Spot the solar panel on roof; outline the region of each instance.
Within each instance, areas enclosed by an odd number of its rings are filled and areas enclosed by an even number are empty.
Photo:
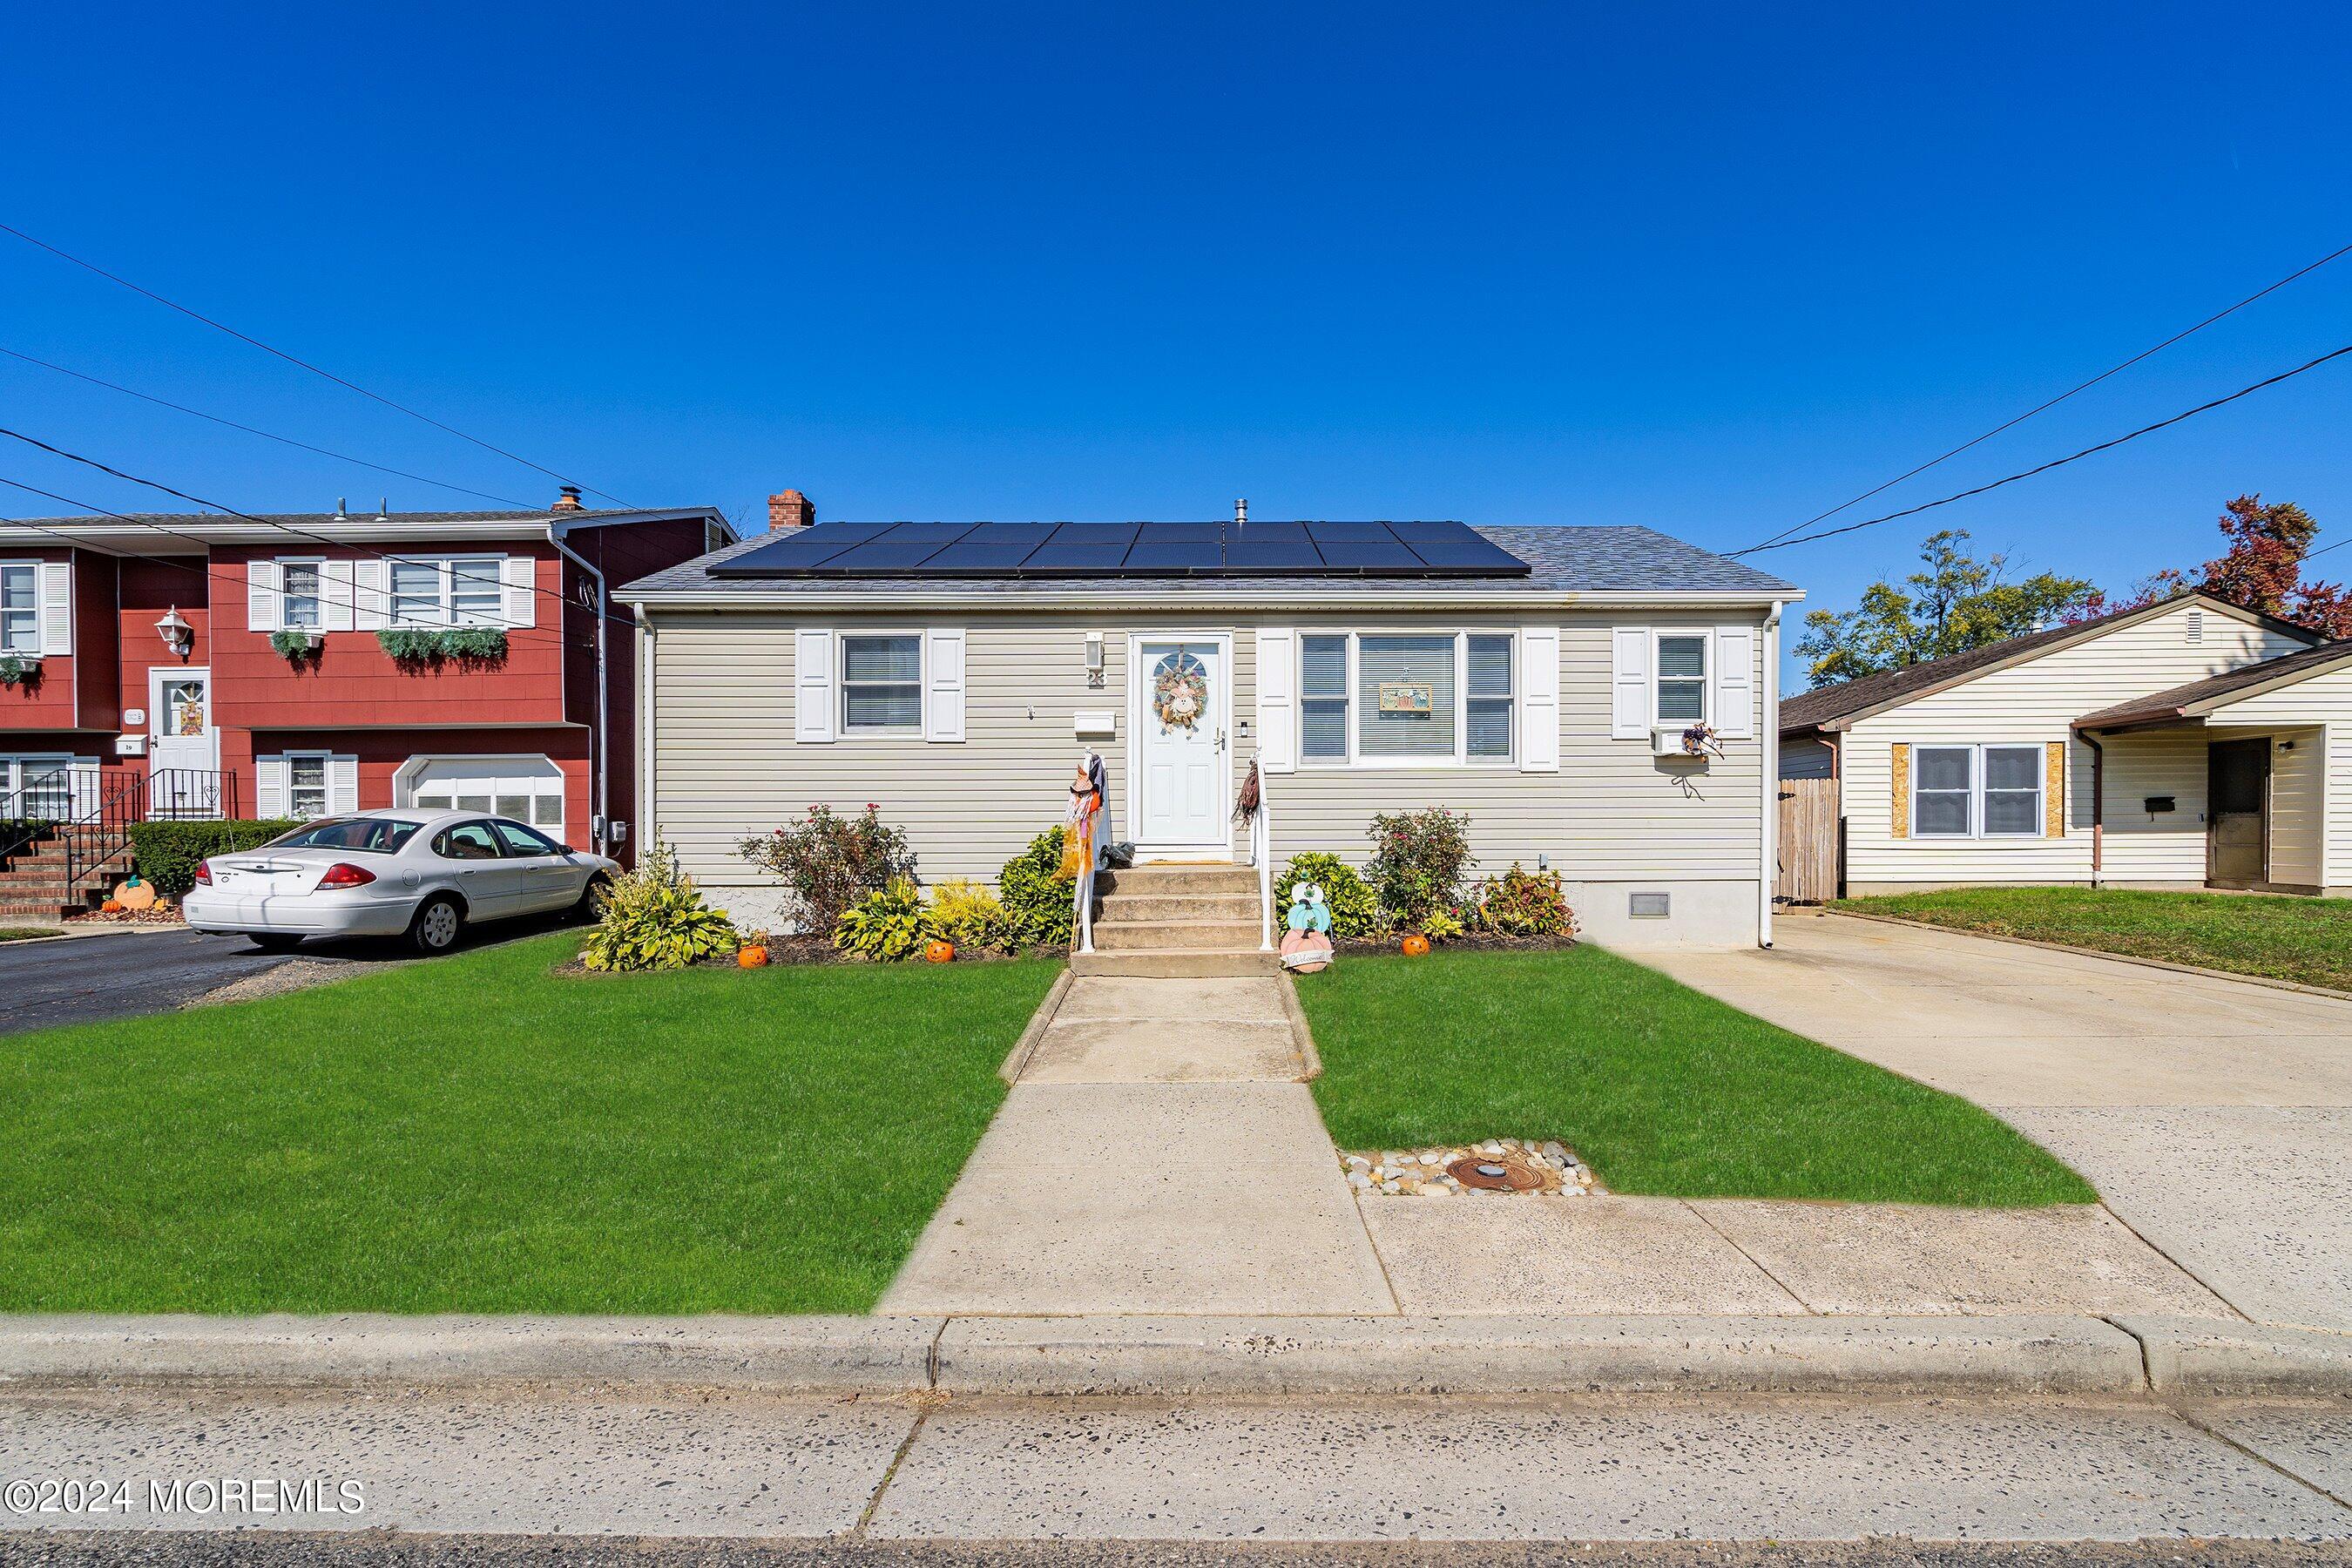
[[[1214,522],[1149,523],[968,523],[818,524],[709,568],[713,576],[857,578],[1252,577],[1525,577],[1530,567],[1459,522],[1262,522],[1246,525]]]

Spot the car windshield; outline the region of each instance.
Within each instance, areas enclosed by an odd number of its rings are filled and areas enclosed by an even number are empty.
[[[269,842],[265,847],[315,847],[383,854],[397,853],[422,825],[415,822],[375,817],[317,820]]]

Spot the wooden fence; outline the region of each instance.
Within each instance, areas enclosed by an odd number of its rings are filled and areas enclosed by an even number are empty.
[[[1841,876],[1839,781],[1832,779],[1783,779],[1780,784],[1779,861],[1776,896],[1781,902],[1819,903],[1839,897]]]

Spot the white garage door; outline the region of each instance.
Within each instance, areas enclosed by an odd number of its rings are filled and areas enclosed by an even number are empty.
[[[564,825],[564,777],[556,764],[543,756],[412,758],[401,770],[397,804],[418,810],[452,809],[478,811],[509,817],[561,834]]]

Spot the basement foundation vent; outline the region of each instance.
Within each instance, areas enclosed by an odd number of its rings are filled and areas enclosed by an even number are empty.
[[[1632,892],[1629,897],[1629,916],[1634,919],[1664,919],[1670,917],[1670,894],[1664,892]]]

